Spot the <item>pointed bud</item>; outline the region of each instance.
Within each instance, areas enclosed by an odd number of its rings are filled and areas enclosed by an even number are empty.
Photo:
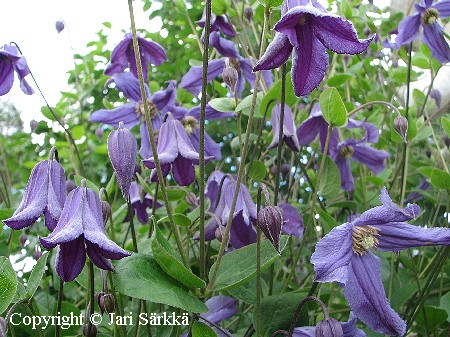
[[[38,246],[36,246],[35,251],[33,254],[33,256],[35,260],[40,260],[38,259],[42,256],[42,252]]]
[[[236,69],[229,64],[228,57],[226,60],[226,65],[224,70],[222,74],[222,77],[224,82],[229,88],[232,93],[234,93],[236,89],[236,85],[238,78],[238,73]]]
[[[448,147],[446,148],[450,148],[450,138],[446,135],[444,135],[443,140],[444,144]]]
[[[280,169],[281,173],[284,178],[290,173],[291,169],[290,165],[285,163],[286,164],[282,164]]]
[[[19,236],[19,240],[21,247],[24,247],[26,243],[27,239],[27,236],[23,233]]]
[[[126,200],[129,198],[129,190],[134,173],[137,154],[137,142],[133,133],[123,127],[123,122],[119,122],[119,129],[112,131],[108,138],[107,144],[109,157],[117,177],[117,181],[121,189],[123,195]]]
[[[71,180],[67,180],[66,183],[66,192],[69,193],[74,189],[76,188],[75,182]]]
[[[63,29],[64,31],[65,26],[64,22],[60,20],[59,20],[57,21],[56,21],[55,25],[56,31],[57,29],[58,35]]]
[[[405,117],[401,116],[399,116],[395,118],[394,123],[394,127],[396,131],[401,137],[406,144],[407,142],[407,137],[408,125],[408,121]]]
[[[96,302],[100,309],[102,315],[104,312],[104,311],[100,305],[100,302],[101,298],[106,294],[102,291],[98,292],[97,291],[94,295],[94,301]],[[90,306],[88,306],[88,310],[90,310]]]
[[[107,312],[108,314],[113,313],[114,313],[115,309],[115,300],[113,295],[111,294],[105,294],[99,298],[99,306],[102,312]]]
[[[193,207],[198,207],[199,205],[197,198],[194,193],[190,192],[186,195],[185,199],[188,204]]]
[[[339,322],[333,318],[327,318],[329,319],[325,319],[317,324],[316,329],[316,337],[343,337],[344,335],[342,328]]]
[[[35,120],[33,118],[30,122],[30,126],[31,132],[34,132],[36,129],[38,125],[38,122]]]
[[[134,173],[136,174],[140,174],[142,173],[142,169],[140,164],[138,162],[137,164],[136,162],[135,167]]]
[[[92,323],[91,330],[89,336],[87,335],[89,330],[88,325],[89,324],[85,324],[83,327],[83,336],[88,337],[96,337],[97,335],[97,327],[93,324]]]
[[[111,208],[110,204],[106,201],[102,201],[101,204],[102,209],[102,213],[103,223],[106,224],[111,214]]]
[[[249,22],[251,22],[254,14],[253,8],[248,6],[244,8],[244,15],[248,21]]]
[[[279,254],[280,252],[280,239],[283,222],[283,217],[281,209],[277,206],[267,206],[258,212],[258,224],[261,230],[264,234],[272,243]]]
[[[363,33],[367,38],[370,34],[371,36],[371,30],[367,25],[363,30]]]
[[[95,134],[99,141],[101,141],[103,136],[104,132],[101,128],[97,128],[95,131]]]

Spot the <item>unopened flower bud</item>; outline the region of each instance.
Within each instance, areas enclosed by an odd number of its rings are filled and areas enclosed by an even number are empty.
[[[283,217],[281,209],[277,206],[267,206],[260,211],[257,216],[258,218],[258,224],[260,228],[264,234],[271,242],[279,254],[280,252],[280,240],[281,232],[283,224]]]
[[[399,116],[395,118],[394,123],[394,127],[396,131],[401,137],[406,144],[407,142],[407,137],[408,125],[408,121],[405,117],[401,116]]]
[[[185,199],[188,204],[193,207],[198,207],[199,205],[197,198],[194,193],[190,192],[186,195]]]
[[[76,186],[74,182],[75,181],[69,180],[67,180],[66,183],[66,192],[69,193],[74,189],[76,188]]]
[[[97,335],[97,329],[95,325],[93,324],[92,323],[91,328],[89,336],[88,335],[89,327],[88,329],[88,324],[85,324],[83,327],[83,336],[88,337],[96,337]]]
[[[33,118],[30,122],[30,126],[31,132],[34,132],[36,129],[38,125],[38,122],[35,120]]]
[[[106,224],[111,214],[111,207],[108,201],[102,201],[101,204],[102,209],[102,213],[103,223]]]
[[[430,158],[432,153],[431,152],[430,150],[426,150],[425,153],[428,158]]]
[[[27,239],[27,236],[23,233],[19,236],[19,240],[21,247],[24,247],[26,243]]]
[[[127,129],[123,127],[123,122],[120,122],[118,129],[111,132],[108,138],[107,144],[109,157],[117,177],[117,181],[121,189],[124,198],[128,201],[129,195],[129,191],[132,179],[134,174],[137,155],[137,142],[133,133]]]
[[[251,22],[254,14],[253,8],[248,6],[244,8],[244,15],[248,21],[249,22]]]
[[[450,148],[450,138],[446,135],[444,135],[443,140],[444,144],[448,147],[446,148]]]
[[[370,28],[366,26],[363,30],[363,34],[367,37],[371,34],[371,30]]]
[[[94,300],[97,304],[99,307],[102,314],[104,313],[102,312],[104,312],[100,306],[100,299],[106,294],[102,291],[98,292],[97,291],[94,295]],[[90,310],[90,304],[88,307],[88,310]]]
[[[65,26],[64,22],[60,20],[59,20],[57,21],[56,21],[55,25],[56,31],[57,29],[58,35],[63,29],[64,31]]]
[[[227,65],[224,70],[222,74],[222,77],[224,82],[229,88],[232,93],[234,93],[236,88],[236,84],[238,79],[238,74],[237,70],[233,67]]]
[[[115,300],[113,295],[111,294],[105,294],[99,298],[99,306],[102,312],[107,312],[108,314],[113,313],[114,313],[115,309]]]
[[[282,164],[280,170],[283,177],[285,177],[289,174],[291,169],[290,165],[285,163],[286,164]]]
[[[97,128],[95,131],[95,134],[99,141],[101,141],[103,136],[104,132],[101,128]]]
[[[343,337],[344,335],[342,328],[339,322],[333,318],[327,318],[329,319],[325,319],[317,324],[316,329],[316,337]]]
[[[274,165],[270,168],[270,173],[275,176],[277,173],[277,166],[276,164]]]
[[[39,259],[42,255],[42,251],[38,248],[36,246],[35,253],[34,251],[33,256],[35,260],[39,260]]]

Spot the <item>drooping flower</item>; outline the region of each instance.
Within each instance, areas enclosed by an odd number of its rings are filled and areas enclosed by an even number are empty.
[[[264,54],[253,69],[255,71],[274,69],[285,63],[293,50],[292,69],[292,82],[296,96],[305,96],[312,92],[319,85],[323,78],[329,62],[326,48],[340,54],[357,54],[366,50],[373,38],[359,40],[352,23],[334,14],[328,13],[316,0],[286,0],[282,6],[282,18],[275,24],[274,29],[277,33]]]
[[[60,217],[66,197],[66,181],[63,168],[58,161],[53,159],[53,154],[56,148],[52,148],[49,160],[39,162],[33,169],[29,178],[25,192],[20,205],[14,213],[12,217],[2,221],[8,226],[17,230],[24,228],[31,225],[44,213],[45,219],[45,224],[49,230],[53,230]]]
[[[236,35],[233,28],[225,16],[221,15],[216,15],[212,13],[211,16],[211,22],[210,31],[213,32],[217,32],[221,31],[224,35],[228,35],[229,37],[233,37]],[[201,19],[195,22],[202,28],[205,28],[206,18],[206,10],[204,10]]]
[[[283,139],[286,144],[294,151],[299,152],[300,148],[295,128],[294,120],[292,112],[288,105],[285,104],[284,110],[283,131]],[[268,148],[270,149],[276,147],[279,141],[279,133],[281,113],[281,104],[276,104],[273,108],[271,118],[273,134],[273,139],[271,143]]]
[[[34,91],[28,83],[25,78],[30,72],[25,58],[21,56],[18,49],[15,45],[11,44],[6,44],[0,48],[0,96],[7,94],[11,90],[14,80],[14,72],[16,72],[20,81],[20,87],[23,92],[28,95],[34,94]]]
[[[149,194],[144,192],[141,186],[136,183],[137,182],[132,182],[130,188],[130,199],[133,211],[136,212],[137,219],[144,225],[148,223],[149,217],[147,212],[147,208],[152,210],[154,203],[153,198]],[[157,201],[156,208],[158,208],[163,205]]]
[[[322,239],[318,243],[311,259],[315,270],[317,282],[339,282],[343,287],[345,297],[351,309],[361,321],[368,325],[372,330],[389,335],[405,335],[406,324],[390,306],[382,284],[380,266],[380,259],[373,254],[372,250],[389,251],[397,252],[406,248],[435,245],[450,245],[450,229],[444,228],[425,228],[408,224],[407,221],[417,218],[420,211],[419,205],[411,204],[403,209],[394,204],[384,188],[381,192],[380,198],[382,205],[370,209],[354,220],[343,224],[333,229]]]
[[[181,122],[173,117],[171,113],[168,112],[166,121],[161,126],[158,138],[157,152],[162,171],[164,178],[172,170],[174,180],[180,185],[185,186],[190,185],[195,179],[195,173],[194,164],[198,165],[199,161],[199,153],[194,149],[192,144],[188,137],[185,129]],[[154,169],[152,172],[152,181],[158,181],[158,177],[156,173],[154,157],[152,156],[142,161],[146,167]],[[209,156],[204,156],[207,163],[213,157]]]
[[[304,226],[304,222],[302,217],[295,207],[289,204],[285,203],[281,203],[277,206],[280,207],[282,212],[284,222],[282,227],[282,231],[286,234],[295,236],[299,238],[303,238]]]
[[[356,327],[357,319],[356,315],[352,312],[350,312],[350,316],[348,322],[339,322],[343,332],[343,337],[365,337],[366,335],[364,332]],[[303,327],[298,327],[294,329],[292,337],[316,337],[316,326],[305,326]]]
[[[64,22],[60,20],[58,20],[57,22],[56,20],[55,27],[56,29],[58,34],[62,32],[64,30],[65,26]]]
[[[45,248],[50,249],[59,246],[55,262],[57,272],[63,281],[68,282],[76,278],[80,273],[85,265],[86,253],[94,264],[100,268],[106,270],[114,270],[109,259],[117,260],[130,255],[130,253],[122,249],[115,243],[107,238],[102,218],[102,210],[100,198],[93,190],[85,186],[85,180],[82,180],[82,185],[70,192],[64,205],[60,218],[54,231],[47,238],[40,238],[41,243]]]
[[[419,3],[414,3],[416,13],[405,18],[400,22],[398,29],[398,34],[396,38],[394,48],[395,46],[397,50],[401,45],[408,44],[416,38],[419,34],[420,26],[423,30],[423,34],[422,38],[424,43],[430,48],[432,56],[442,63],[450,62],[450,48],[444,36],[443,27],[438,23],[438,17],[447,18],[450,16],[450,4],[448,0],[441,0],[433,3],[433,0],[423,0]]]
[[[416,186],[416,190],[412,192],[409,193],[405,199],[405,204],[411,203],[415,203],[423,199],[423,195],[418,190],[425,191],[429,189],[431,185],[427,180],[426,178],[422,178],[418,186]]]
[[[107,75],[112,75],[123,72],[127,68],[129,68],[131,73],[137,78],[138,78],[137,66],[135,56],[132,38],[132,33],[127,33],[124,38],[114,49],[111,54],[110,65],[108,65],[104,72]],[[143,75],[145,82],[148,78],[148,64],[150,63],[158,66],[163,62],[167,60],[167,56],[162,46],[155,42],[141,37],[137,36],[138,41]]]

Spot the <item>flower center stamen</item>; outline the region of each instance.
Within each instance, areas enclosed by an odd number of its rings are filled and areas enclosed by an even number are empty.
[[[421,15],[421,20],[424,25],[431,25],[435,23],[439,17],[439,11],[433,8],[429,8],[425,10],[424,10]]]
[[[239,72],[240,70],[240,63],[238,59],[236,58],[228,58],[229,62],[229,65],[234,68]]]
[[[354,151],[354,150],[352,146],[342,146],[339,150],[339,158],[342,159],[349,159],[352,155]]]
[[[150,118],[153,119],[156,115],[158,111],[157,107],[156,106],[151,99],[147,99],[147,103],[149,108]],[[136,111],[138,118],[145,118],[145,111],[143,102],[138,102],[136,105]]]
[[[352,249],[355,254],[360,255],[365,255],[369,251],[377,247],[379,242],[376,236],[380,236],[378,228],[369,225],[367,226],[354,226],[352,229]]]
[[[181,121],[182,125],[184,126],[187,133],[190,134],[194,131],[199,127],[199,123],[196,118],[195,118],[191,116],[185,116]]]

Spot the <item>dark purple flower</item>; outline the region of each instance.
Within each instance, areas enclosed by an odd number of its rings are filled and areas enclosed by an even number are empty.
[[[17,230],[32,225],[43,213],[45,217],[45,224],[49,230],[53,230],[60,217],[61,213],[66,197],[66,182],[63,167],[55,160],[46,160],[38,163],[33,169],[29,178],[25,192],[20,205],[14,213],[12,217],[2,221],[8,226]]]
[[[295,128],[294,120],[292,112],[288,105],[285,104],[284,112],[283,129],[283,139],[286,144],[294,151],[299,152],[300,148]],[[276,104],[272,110],[271,120],[273,133],[273,139],[271,143],[268,148],[270,149],[276,147],[279,141],[279,134],[281,111],[281,104]]]
[[[127,129],[123,127],[123,122],[119,122],[119,127],[117,130],[113,130],[108,137],[107,144],[109,157],[117,177],[117,181],[124,197],[128,201],[129,195],[129,190],[134,173],[137,156],[137,142],[133,133]]]
[[[348,322],[339,322],[343,332],[343,337],[365,337],[366,335],[364,332],[356,327],[357,319],[356,315],[352,312],[350,312],[350,316]],[[295,328],[292,337],[316,337],[316,326],[306,326],[304,327],[299,327]]]
[[[233,28],[225,16],[221,15],[219,15],[211,14],[211,22],[210,31],[213,32],[217,32],[221,31],[222,33],[231,37],[233,37],[236,35]],[[206,12],[204,9],[201,19],[195,22],[202,28],[205,28],[206,18]]]
[[[334,14],[328,13],[317,1],[303,0],[286,0],[282,6],[282,18],[275,24],[274,29],[277,33],[263,56],[257,63],[253,70],[257,71],[277,68],[286,62],[293,50],[292,69],[292,82],[296,96],[306,96],[316,88],[322,80],[328,65],[329,59],[326,48],[340,54],[357,54],[366,50],[373,37],[365,40],[359,40],[352,23]]]
[[[132,182],[130,188],[130,199],[133,211],[136,212],[137,219],[144,225],[148,223],[149,217],[147,212],[147,208],[152,209],[154,204],[153,199],[149,194],[144,192],[141,186],[136,183],[137,182]],[[162,204],[157,201],[156,208],[162,207]]]
[[[311,259],[316,273],[316,282],[330,282],[337,281],[343,286],[345,297],[350,307],[357,317],[375,331],[380,333],[403,336],[406,328],[405,323],[390,306],[385,294],[381,278],[380,259],[373,254],[371,250],[390,251],[396,252],[411,247],[438,245],[450,245],[450,229],[444,228],[425,228],[408,224],[407,221],[417,218],[420,211],[419,205],[411,204],[402,209],[395,205],[384,188],[381,192],[380,198],[382,205],[373,208],[365,212],[357,219],[339,226],[335,228],[322,239],[318,243]]]
[[[284,222],[282,229],[284,233],[289,235],[293,235],[299,238],[303,237],[304,228],[304,224],[303,219],[301,215],[296,208],[289,204],[285,203],[278,204],[282,211]]]
[[[199,163],[199,153],[194,149],[183,125],[180,121],[173,118],[172,114],[168,114],[166,121],[162,125],[158,137],[157,152],[162,171],[164,178],[172,170],[174,180],[181,186],[187,186],[194,182],[195,178],[195,170],[193,165]],[[158,181],[158,177],[156,173],[154,157],[152,156],[143,160],[144,165],[153,169],[152,174],[152,181]],[[213,158],[210,156],[205,156],[205,160],[208,161]]]
[[[107,238],[102,218],[102,210],[100,198],[92,189],[86,187],[83,179],[81,186],[70,192],[64,205],[60,218],[54,231],[47,238],[40,238],[41,243],[45,248],[50,249],[59,246],[55,262],[57,272],[63,281],[68,282],[76,278],[80,273],[85,265],[86,253],[94,264],[100,268],[106,270],[114,270],[109,259],[118,260],[131,254],[121,248],[115,243]]]
[[[137,68],[131,33],[127,33],[124,38],[114,49],[111,54],[110,65],[108,65],[104,72],[107,75],[112,75],[123,72],[128,67],[133,74],[138,78]],[[150,63],[158,66],[163,62],[167,60],[167,56],[163,48],[157,43],[144,38],[137,36],[144,80],[147,80],[148,76],[148,64]]]
[[[430,48],[432,56],[442,63],[450,62],[450,48],[444,37],[443,28],[438,21],[438,17],[447,18],[450,16],[450,2],[447,0],[443,0],[433,3],[433,0],[422,0],[421,2],[414,5],[417,12],[415,14],[408,16],[401,21],[398,28],[398,34],[395,41],[395,46],[397,50],[401,45],[408,44],[416,38],[419,34],[419,29],[422,25],[423,31],[423,42]]]
[[[0,96],[7,94],[11,90],[14,80],[14,72],[16,72],[19,78],[20,82],[20,87],[23,92],[28,95],[34,94],[34,91],[28,83],[25,78],[30,72],[25,58],[21,56],[18,49],[15,45],[11,44],[7,44],[0,48]]]
[[[418,186],[416,186],[416,191],[409,193],[405,199],[405,204],[411,203],[415,203],[423,199],[423,195],[418,191],[420,190],[425,191],[429,189],[431,185],[430,184],[426,179],[427,178],[422,178]]]

